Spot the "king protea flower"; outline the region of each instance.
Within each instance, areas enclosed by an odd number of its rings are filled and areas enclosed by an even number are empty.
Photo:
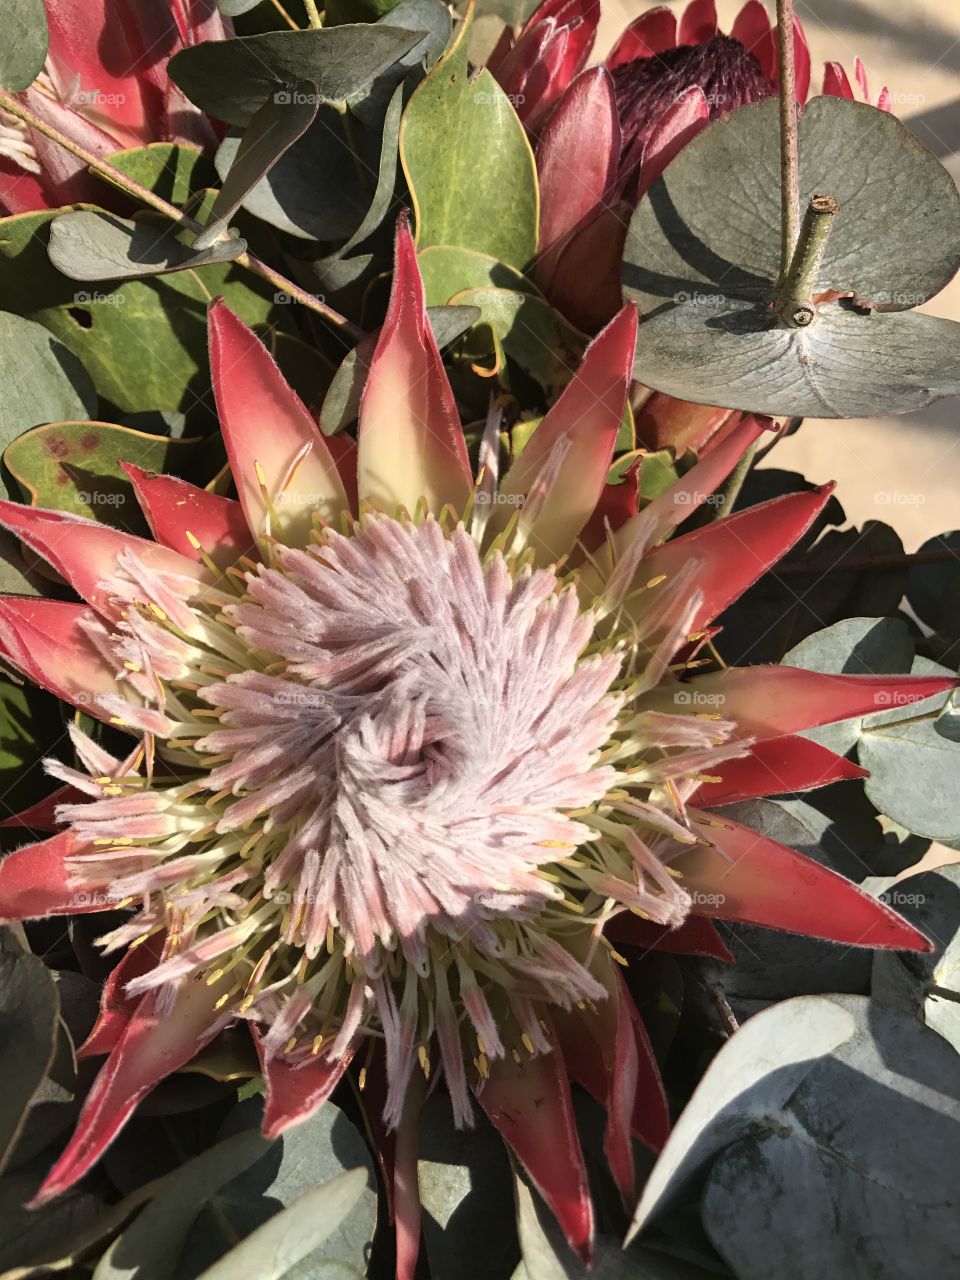
[[[213,0],[45,0],[50,42],[44,72],[21,97],[37,117],[101,158],[119,150],[158,141],[178,141],[211,148],[217,140],[209,121],[168,78],[165,65],[176,51],[205,39],[221,39],[230,33],[230,25],[219,13]],[[0,109],[0,208],[12,214],[57,207],[75,200],[102,200],[103,187],[91,178],[84,163]]]
[[[156,542],[58,512],[0,502],[0,523],[56,569],[86,603],[7,597],[0,602],[4,657],[36,683],[131,736],[130,752],[118,758],[73,726],[79,768],[47,763],[60,782],[53,835],[10,854],[0,866],[0,917],[10,920],[124,907],[99,941],[119,961],[106,987],[102,1015],[81,1054],[109,1054],[84,1103],[74,1135],[36,1196],[43,1203],[83,1177],[147,1092],[234,1022],[248,1024],[266,1080],[264,1131],[273,1136],[316,1111],[351,1064],[360,1069],[394,1199],[400,1275],[411,1276],[419,1236],[414,1133],[427,1076],[442,1073],[458,1124],[470,1124],[475,1099],[523,1164],[582,1257],[590,1256],[593,1216],[570,1098],[574,1079],[606,1104],[609,1164],[625,1197],[633,1190],[632,1134],[658,1147],[668,1116],[646,1035],[605,932],[615,921],[618,940],[725,955],[708,918],[751,922],[863,946],[928,950],[927,940],[883,904],[836,874],[710,809],[737,799],[822,785],[863,772],[797,732],[951,688],[943,678],[840,676],[765,666],[692,675],[689,665],[711,622],[807,530],[828,498],[829,487],[772,501],[674,538],[673,530],[728,474],[765,425],[748,417],[672,490],[637,512],[636,482],[606,483],[629,384],[637,318],[627,306],[588,348],[583,363],[502,480],[498,475],[497,423],[491,420],[474,476],[448,380],[429,326],[411,233],[400,221],[391,299],[362,402],[358,443],[323,436],[260,342],[219,300],[209,310],[213,384],[238,499],[219,497],[173,478],[127,468]]]

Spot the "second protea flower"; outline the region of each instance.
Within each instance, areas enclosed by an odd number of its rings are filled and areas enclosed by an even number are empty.
[[[658,1146],[668,1118],[649,1044],[605,931],[615,918],[622,938],[724,954],[705,916],[783,927],[857,945],[925,949],[926,940],[885,906],[829,870],[709,810],[729,800],[820,785],[862,771],[795,733],[809,726],[936,694],[952,684],[941,679],[848,677],[764,667],[687,677],[707,625],[811,525],[830,490],[792,495],[664,541],[730,471],[764,426],[748,417],[675,488],[638,513],[636,483],[606,483],[630,380],[637,319],[626,307],[589,348],[582,366],[499,483],[497,422],[491,419],[475,477],[446,375],[428,323],[412,239],[401,221],[392,296],[362,403],[358,445],[324,438],[257,338],[218,301],[210,311],[212,373],[237,501],[128,468],[156,543],[56,512],[0,503],[1,523],[51,564],[88,604],[5,597],[0,604],[4,655],[26,675],[132,737],[122,758],[74,728],[79,768],[48,765],[64,785],[54,819],[60,830],[0,863],[0,918],[125,908],[99,941],[119,958],[85,1054],[110,1053],[83,1106],[76,1132],[37,1197],[53,1197],[87,1172],[148,1090],[234,1022],[248,1023],[266,1080],[265,1131],[272,1136],[314,1112],[354,1062],[377,1130],[401,1129],[396,1172],[383,1154],[395,1197],[400,1275],[412,1275],[418,1233],[412,1136],[427,1077],[442,1071],[458,1123],[469,1124],[475,1097],[532,1177],[582,1257],[591,1254],[592,1210],[572,1110],[570,1079],[580,1081],[608,1107],[607,1156],[624,1195],[633,1190],[632,1134]]]

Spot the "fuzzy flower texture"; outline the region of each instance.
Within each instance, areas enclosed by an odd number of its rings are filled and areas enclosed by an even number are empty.
[[[582,1257],[591,1253],[592,1210],[572,1113],[571,1079],[606,1104],[609,1164],[625,1196],[633,1189],[631,1136],[662,1144],[668,1117],[655,1066],[615,945],[727,954],[708,917],[772,926],[858,945],[927,950],[927,940],[880,902],[829,870],[711,810],[729,801],[821,785],[863,772],[797,731],[944,691],[944,679],[826,675],[772,666],[695,673],[710,623],[811,526],[830,488],[783,497],[671,538],[769,424],[747,417],[671,490],[638,510],[635,473],[615,485],[607,479],[631,377],[637,318],[626,306],[591,344],[580,367],[502,479],[496,421],[490,420],[474,475],[449,384],[428,321],[412,237],[401,219],[391,300],[362,400],[358,441],[323,437],[258,339],[219,300],[209,309],[211,370],[237,500],[126,467],[156,541],[53,511],[0,502],[1,524],[56,569],[86,603],[7,597],[0,601],[3,655],[26,676],[132,738],[122,759],[73,726],[78,767],[47,763],[60,782],[48,838],[12,853],[0,865],[0,918],[109,910],[101,945],[119,958],[84,1055],[107,1053],[71,1140],[37,1196],[40,1203],[82,1178],[148,1091],[234,1023],[248,1024],[266,1081],[264,1130],[274,1136],[319,1108],[348,1069],[359,1071],[394,1197],[400,1274],[411,1274],[419,1232],[414,1177],[394,1163],[409,1159],[421,1098],[442,1075],[458,1123],[470,1124],[475,1098],[524,1165]]]

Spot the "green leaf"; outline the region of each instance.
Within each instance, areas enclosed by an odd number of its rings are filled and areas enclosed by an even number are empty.
[[[279,1280],[294,1273],[294,1268],[318,1248],[347,1218],[362,1197],[367,1179],[366,1170],[361,1168],[346,1172],[309,1192],[255,1231],[229,1254],[204,1272],[199,1280],[235,1280],[241,1276],[256,1276],[258,1280]],[[307,1274],[318,1277],[321,1272],[314,1268]]]
[[[960,1051],[960,865],[954,864],[902,878],[882,892],[881,898],[932,939],[934,950],[927,954],[874,952],[871,995],[881,1003],[918,1017]]]
[[[417,257],[422,276],[428,305],[436,306],[448,304],[454,296],[470,289],[490,288],[510,290],[540,296],[534,285],[516,268],[489,255],[454,245],[437,245],[421,249]]]
[[[220,41],[207,41],[179,51],[168,63],[170,78],[203,110],[231,125],[246,126],[260,106],[274,95],[291,94],[290,85],[310,80],[320,101],[329,103],[344,101],[368,85],[377,75],[409,51],[419,41],[421,34],[381,24],[356,25],[297,31],[278,31]]]
[[[0,48],[0,86],[15,92],[27,89],[41,72],[47,55],[49,39],[46,15],[43,0],[8,0],[4,14],[4,38]]]
[[[24,433],[5,450],[3,460],[32,505],[70,512],[128,529],[141,530],[144,525],[131,483],[119,463],[127,461],[152,472],[182,474],[182,467],[195,452],[196,439],[172,439],[102,422],[81,421],[49,424]]]
[[[192,194],[216,184],[216,172],[208,157],[194,148],[184,144],[157,142],[111,154],[109,158],[110,164],[127,176],[173,204],[182,206],[187,203]]]
[[[50,782],[42,767],[43,758],[56,753],[64,734],[58,699],[29,684],[18,685],[0,678],[0,802],[0,816],[7,817],[29,806],[51,791]]]
[[[252,1165],[269,1149],[270,1143],[255,1131],[246,1131],[229,1138],[184,1164],[103,1255],[94,1273],[94,1280],[177,1280],[179,1259],[188,1233],[201,1209],[223,1186]]]
[[[40,423],[91,416],[96,409],[96,395],[89,376],[76,356],[39,324],[8,312],[0,312],[0,446],[4,446],[25,430]]]
[[[265,324],[273,309],[274,287],[229,264],[210,266],[147,280],[129,280],[101,289],[78,290],[76,284],[56,271],[46,255],[49,224],[62,211],[56,210],[0,221],[0,257],[6,258],[3,269],[13,297],[83,362],[100,395],[125,412],[156,410],[174,411],[193,407],[208,386],[206,311],[209,300],[219,294],[248,325]],[[45,415],[31,423],[94,417],[93,404]]]
[[[51,224],[48,249],[51,262],[61,272],[73,280],[94,282],[148,277],[235,260],[246,251],[246,244],[239,236],[218,242],[200,250],[185,244],[166,226],[160,227],[152,221],[122,219],[113,214],[90,211],[78,211],[57,216]],[[74,297],[77,304],[86,301],[87,295],[82,290]]]
[[[367,1184],[351,1214],[337,1227],[320,1252],[310,1257],[303,1273],[317,1280],[344,1280],[363,1277],[376,1224],[377,1194],[372,1161],[365,1142],[346,1116],[329,1101],[309,1120],[288,1130],[257,1163],[225,1185],[213,1198],[192,1228],[180,1259],[177,1280],[188,1280],[220,1258],[226,1248],[272,1219],[278,1209],[291,1206],[305,1194],[347,1169],[364,1166]],[[220,1136],[252,1128],[259,1131],[263,1099],[257,1096],[238,1105],[228,1117]]]
[[[303,82],[294,87],[294,93],[285,95],[290,101],[282,101],[280,93],[272,96],[253,115],[240,140],[235,155],[211,210],[204,230],[194,240],[194,249],[201,250],[215,245],[220,235],[227,232],[229,222],[248,195],[313,122],[317,114],[319,102],[311,84]]]
[[[624,289],[644,311],[635,375],[656,389],[693,400],[772,413],[839,417],[905,412],[960,389],[960,331],[946,321],[922,315],[861,314],[844,302],[822,303],[812,324],[803,329],[783,328],[768,307],[779,271],[779,196],[777,99],[765,100],[713,123],[682,150],[636,208],[626,243],[623,270]],[[949,174],[894,116],[855,102],[820,96],[803,108],[800,129],[802,207],[814,193],[833,195],[839,202],[816,287],[849,295],[890,313],[917,306],[944,287],[960,264],[960,197]]]
[[[752,1018],[720,1049],[674,1128],[647,1183],[631,1227],[632,1236],[690,1197],[705,1179],[700,1211],[708,1236],[740,1280],[807,1280],[812,1276],[868,1276],[888,1280],[916,1274],[949,1274],[960,1249],[957,1191],[960,1162],[960,1086],[953,1049],[914,1019],[858,996],[804,996],[771,1007]],[[792,1231],[782,1231],[783,1205],[791,1206]]]
[[[58,1007],[56,990],[52,975],[40,959],[27,952],[18,953],[0,952],[0,1076],[4,1086],[0,1098],[0,1169],[8,1159],[25,1120],[31,1102],[43,1082],[54,1056],[58,1026]]]
[[[521,291],[485,287],[465,290],[454,295],[451,300],[452,305],[467,305],[479,308],[482,322],[487,323],[497,336],[506,355],[528,374],[550,395],[566,384],[578,362],[585,344],[584,337],[544,300]]]
[[[436,1093],[424,1104],[418,1128],[419,1138],[418,1184],[424,1213],[423,1230],[432,1273],[438,1276],[455,1275],[461,1280],[487,1280],[491,1276],[509,1275],[520,1254],[515,1235],[505,1228],[513,1213],[509,1163],[502,1141],[485,1117],[477,1126],[468,1130],[454,1128],[449,1097],[444,1093]]]
[[[401,124],[400,155],[416,211],[418,244],[421,249],[434,245],[456,246],[481,252],[522,270],[535,256],[538,235],[539,199],[534,158],[525,131],[507,97],[486,68],[471,78],[467,58],[470,19],[463,22],[450,49],[413,94]]]

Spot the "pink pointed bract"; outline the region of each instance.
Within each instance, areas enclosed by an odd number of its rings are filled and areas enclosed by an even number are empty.
[[[424,1076],[442,1069],[458,1123],[471,1124],[476,1097],[541,1191],[579,1255],[590,1258],[594,1220],[571,1105],[570,1078],[582,1081],[609,1110],[606,1146],[621,1192],[632,1190],[631,1134],[658,1146],[668,1121],[655,1063],[607,934],[724,956],[707,916],[814,933],[846,944],[926,949],[928,940],[872,896],[786,847],[708,813],[722,799],[811,785],[850,775],[849,765],[790,736],[812,724],[926,697],[952,686],[948,679],[823,676],[776,667],[696,676],[685,662],[715,615],[780,557],[814,520],[830,489],[786,497],[671,540],[697,495],[714,491],[768,424],[747,416],[669,493],[638,513],[636,476],[612,499],[606,471],[627,394],[636,316],[627,307],[588,349],[580,370],[498,487],[494,474],[473,477],[444,368],[429,329],[410,231],[399,221],[395,296],[360,417],[359,468],[350,448],[329,449],[254,337],[218,303],[211,309],[215,388],[240,504],[129,470],[157,542],[4,501],[0,523],[61,572],[89,605],[0,600],[2,655],[33,680],[129,734],[130,750],[118,759],[74,727],[75,765],[48,762],[63,789],[52,836],[0,862],[0,919],[110,910],[101,946],[121,959],[87,1052],[109,1052],[67,1148],[36,1197],[42,1203],[83,1177],[146,1093],[231,1023],[248,1022],[267,1083],[266,1130],[274,1136],[320,1107],[353,1059],[373,1064],[382,1160],[396,1205],[402,1275],[412,1274],[419,1210],[410,1176]]]

